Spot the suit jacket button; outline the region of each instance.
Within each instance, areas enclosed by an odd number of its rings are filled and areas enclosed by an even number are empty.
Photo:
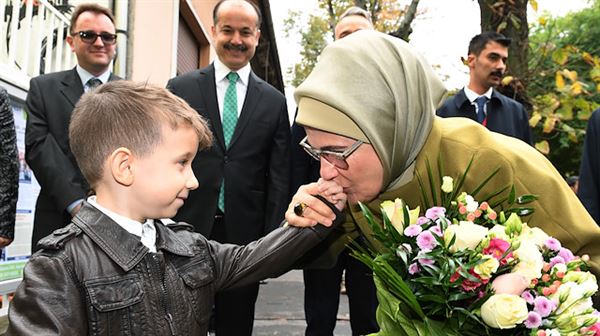
[[[227,163],[228,163],[228,157],[226,154],[224,157],[224,162]]]

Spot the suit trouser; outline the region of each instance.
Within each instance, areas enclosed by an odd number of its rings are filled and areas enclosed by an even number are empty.
[[[257,299],[259,288],[259,282],[229,290],[217,292],[215,299],[215,308],[214,312],[215,322],[215,332],[217,336],[252,336],[255,308],[255,304]],[[227,242],[224,223],[224,217],[221,215],[216,215],[210,239],[223,243]]]
[[[346,269],[345,282],[349,302],[350,320],[352,335],[363,335],[379,331],[375,315],[377,306],[376,292],[371,270],[365,265],[349,255],[349,250],[345,249],[338,258],[337,264],[333,268],[327,269],[304,269],[305,299],[304,306],[307,325],[306,336],[332,336],[335,328],[340,296],[340,287],[343,270]]]

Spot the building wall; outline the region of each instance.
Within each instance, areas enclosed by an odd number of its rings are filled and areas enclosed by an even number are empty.
[[[182,6],[187,6],[193,10],[196,22],[195,32],[202,35],[210,44],[210,28],[212,24],[212,9],[218,0],[182,0],[187,2],[185,3],[175,0],[170,1],[160,0],[133,1],[133,9],[135,14],[130,31],[133,47],[132,45],[131,79],[139,81],[146,81],[157,85],[164,86],[170,78],[176,75],[177,45],[178,22]],[[214,57],[214,48],[208,47],[200,52],[202,60],[198,66],[207,66]]]
[[[178,3],[174,1],[152,0],[147,0],[143,1],[133,1],[133,9],[135,14],[129,32],[132,43],[131,54],[131,79],[138,81],[147,81],[154,84],[164,86],[169,78],[171,78],[174,64],[173,60],[175,47],[174,30],[175,24],[174,20],[178,18]]]

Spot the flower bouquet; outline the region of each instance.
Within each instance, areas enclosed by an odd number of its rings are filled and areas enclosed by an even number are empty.
[[[399,199],[382,202],[383,225],[379,224],[367,207],[360,205],[374,233],[374,237],[383,247],[377,250],[354,246],[353,255],[373,270],[379,303],[377,318],[381,331],[376,335],[548,335],[600,335],[600,315],[592,306],[591,296],[598,290],[595,276],[588,271],[587,256],[578,257],[540,229],[528,226],[521,218],[534,212],[527,205],[537,198],[532,195],[516,196],[514,187],[507,191],[508,195],[501,198],[502,191],[494,193],[484,201],[479,202],[474,198],[497,171],[493,173],[469,194],[461,191],[468,168],[455,184],[453,177],[439,175],[440,191],[432,187],[427,192],[419,175],[424,212],[419,207],[411,209]],[[435,184],[429,168],[429,186]]]

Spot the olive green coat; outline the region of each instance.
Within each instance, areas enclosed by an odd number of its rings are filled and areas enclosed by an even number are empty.
[[[600,229],[561,176],[547,159],[526,143],[519,140],[491,132],[475,123],[463,118],[440,119],[436,117],[426,143],[416,159],[416,170],[425,180],[427,175],[426,160],[429,160],[434,176],[438,176],[437,159],[440,154],[443,164],[443,174],[457,179],[464,171],[470,159],[474,155],[474,161],[462,189],[468,192],[474,189],[494,170],[499,167],[500,171],[486,186],[479,195],[484,195],[514,183],[517,195],[530,194],[538,195],[539,199],[530,205],[535,208],[535,213],[526,219],[530,226],[539,227],[551,236],[556,238],[566,247],[570,249],[577,255],[588,254],[591,258],[592,271],[598,276],[600,272]],[[415,175],[412,181],[394,190],[384,192],[367,205],[380,217],[379,203],[401,197],[411,208],[421,204],[421,199],[418,180]],[[370,231],[364,217],[355,206],[351,211],[353,219],[367,236]]]

